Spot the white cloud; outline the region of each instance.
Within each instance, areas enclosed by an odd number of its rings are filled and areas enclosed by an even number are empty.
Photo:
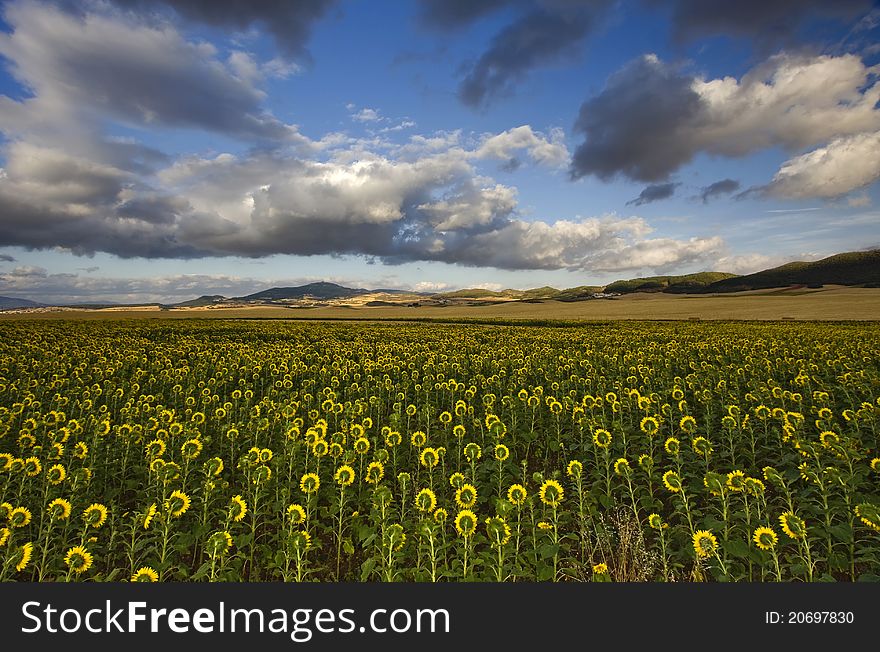
[[[559,129],[552,129],[548,138],[539,132],[534,132],[530,125],[523,125],[495,135],[486,136],[474,154],[478,158],[493,158],[503,160],[511,159],[518,150],[525,150],[535,162],[550,166],[563,166],[569,161],[569,153],[564,143],[564,133]]]
[[[374,122],[382,119],[378,110],[366,107],[352,114],[352,119],[353,119],[359,122]]]
[[[790,199],[813,197],[837,197],[875,182],[880,176],[880,130],[836,139],[825,146],[786,161],[776,174],[766,190],[769,194]]]

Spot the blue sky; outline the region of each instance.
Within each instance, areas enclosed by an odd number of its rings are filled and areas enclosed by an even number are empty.
[[[568,287],[654,274],[715,270],[747,273],[788,261],[880,246],[880,83],[880,11],[875,2],[668,0],[319,0],[234,4],[201,0],[98,0],[83,2],[0,2],[0,294],[53,302],[182,300],[202,294],[240,295],[274,285],[330,280],[350,285],[418,289]]]

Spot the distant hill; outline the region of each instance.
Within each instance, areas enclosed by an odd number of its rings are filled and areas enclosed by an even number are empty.
[[[370,290],[348,288],[334,283],[324,282],[317,282],[301,286],[273,288],[242,297],[237,299],[248,301],[296,299],[311,297],[318,299],[334,299],[349,298],[370,293]]]
[[[688,293],[699,292],[711,284],[728,279],[737,278],[736,275],[722,272],[702,272],[692,274],[676,276],[658,276],[616,281],[606,286],[603,290],[608,293],[656,292],[677,293]]]
[[[880,248],[871,251],[842,253],[812,262],[793,262],[774,268],[743,276],[719,280],[704,287],[701,292],[734,292],[748,290],[776,288],[794,285],[855,285],[880,286]]]
[[[198,298],[169,305],[165,307],[181,308],[186,307],[202,307],[219,303],[224,301],[227,299],[222,295],[203,295]]]
[[[6,310],[24,308],[28,308],[43,307],[45,304],[38,303],[30,300],[12,297],[0,296],[0,310]]]

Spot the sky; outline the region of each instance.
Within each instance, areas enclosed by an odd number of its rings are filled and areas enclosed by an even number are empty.
[[[442,291],[472,286],[491,289],[601,285],[617,279],[712,270],[746,274],[780,264],[880,246],[880,3],[866,0],[277,0],[31,0],[0,2],[0,294],[51,303],[181,301],[205,294],[239,296],[270,287],[326,280],[354,287]]]

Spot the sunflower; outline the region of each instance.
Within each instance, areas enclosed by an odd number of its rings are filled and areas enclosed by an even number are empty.
[[[37,457],[29,457],[24,460],[24,469],[26,474],[30,477],[35,477],[41,473],[42,469],[42,465],[40,461]]]
[[[599,563],[592,566],[593,573],[597,575],[604,575],[608,573],[608,569],[607,564],[603,563]]]
[[[230,533],[224,529],[213,533],[208,539],[206,545],[206,550],[211,557],[221,556],[227,553],[231,548],[233,543],[233,539]]]
[[[18,550],[13,559],[17,559],[15,566],[15,570],[19,572],[23,571],[28,565],[33,555],[34,545],[32,542],[25,542]]]
[[[878,472],[880,472],[880,458],[873,458],[870,462],[870,467],[873,471]]]
[[[482,457],[482,449],[479,445],[474,442],[470,442],[465,446],[464,450],[464,454],[466,458],[469,462],[474,462]]]
[[[445,523],[448,518],[448,513],[446,509],[442,508],[437,508],[434,512],[433,517],[434,521],[440,524]]]
[[[876,505],[866,502],[858,505],[854,508],[854,512],[859,518],[864,525],[880,533],[880,508]]]
[[[199,455],[203,449],[203,445],[199,439],[193,438],[185,441],[181,446],[181,453],[184,458],[188,460],[195,460]]]
[[[221,474],[224,468],[224,463],[221,457],[212,457],[204,463],[205,472],[207,476],[217,477]]]
[[[682,482],[681,478],[677,472],[670,470],[663,474],[662,479],[663,483],[670,492],[675,493],[682,491]]]
[[[502,462],[508,459],[509,455],[509,450],[507,446],[499,443],[495,445],[494,452],[494,456],[496,460]]]
[[[53,485],[58,485],[63,482],[67,475],[65,467],[61,464],[53,464],[47,471],[46,478],[49,483]]]
[[[806,526],[804,520],[793,513],[789,511],[780,515],[779,519],[780,525],[785,534],[794,539],[802,539],[806,537]]]
[[[159,577],[157,572],[151,567],[144,566],[136,570],[131,578],[131,582],[158,582]]]
[[[581,478],[583,471],[583,466],[581,462],[577,460],[573,460],[568,463],[566,470],[566,474],[570,477],[574,479],[575,478]]]
[[[664,523],[660,515],[656,513],[653,513],[648,516],[648,522],[649,526],[653,529],[660,530],[668,527],[668,523]]]
[[[640,425],[640,430],[647,435],[652,436],[656,434],[659,428],[659,421],[655,417],[651,416],[646,416],[641,420]]]
[[[753,540],[759,549],[764,550],[771,550],[778,544],[778,536],[772,528],[768,527],[760,527],[754,530]]]
[[[507,491],[507,498],[513,505],[519,507],[524,504],[528,496],[527,492],[524,486],[520,484],[512,484]]]
[[[731,491],[737,493],[743,491],[745,487],[744,484],[746,476],[742,470],[735,470],[727,474],[726,481],[726,487]]]
[[[453,434],[457,439],[461,440],[465,436],[466,432],[464,425],[458,424],[453,427]]]
[[[537,523],[537,527],[542,530],[551,530],[553,526],[549,523],[545,521],[541,521]]]
[[[433,512],[436,505],[436,496],[433,491],[427,488],[422,488],[415,497],[415,504],[418,510],[424,513]]]
[[[456,489],[460,488],[465,482],[466,478],[461,472],[456,472],[450,475],[449,481],[449,485]]]
[[[14,508],[9,512],[8,519],[9,525],[13,528],[21,528],[27,526],[31,521],[32,515],[29,509],[20,506]]]
[[[158,511],[158,507],[156,503],[151,503],[147,509],[144,514],[143,527],[145,530],[149,528],[152,522]]]
[[[241,495],[236,495],[232,497],[229,510],[229,517],[235,522],[241,522],[245,517],[248,511],[247,503],[246,502]]]
[[[6,527],[2,527],[0,530],[0,547],[5,546],[11,536],[11,532],[10,528]]]
[[[188,509],[190,507],[191,501],[187,494],[179,490],[173,491],[165,502],[165,509],[171,517],[176,518],[181,517]]]
[[[417,448],[420,448],[426,445],[427,439],[427,435],[422,431],[417,431],[412,433],[410,440],[411,440],[411,445]]]
[[[707,530],[699,530],[694,533],[692,538],[693,542],[693,547],[698,559],[702,559],[710,557],[716,550],[718,545],[717,540],[714,534]]]
[[[287,517],[292,525],[297,526],[303,524],[306,519],[306,513],[303,507],[298,504],[292,504],[288,506],[286,511]]]
[[[613,467],[615,474],[624,476],[628,476],[631,472],[631,468],[629,463],[626,458],[618,458],[615,462]]]
[[[14,457],[9,453],[0,453],[0,472],[6,472],[10,470]]]
[[[337,483],[342,487],[350,486],[355,481],[355,470],[349,465],[341,465],[336,471],[334,478]]]
[[[433,469],[439,462],[439,456],[436,449],[430,447],[426,447],[421,451],[420,460],[421,465],[429,469]]]
[[[370,440],[365,437],[359,437],[354,441],[353,447],[356,453],[360,455],[364,455],[369,452],[371,445]]]
[[[668,454],[674,456],[678,456],[680,451],[680,442],[677,438],[673,437],[668,437],[664,444],[664,448]]]
[[[698,436],[692,440],[692,447],[695,452],[705,458],[707,458],[714,451],[709,440],[702,436]]]
[[[838,434],[832,431],[824,431],[819,434],[820,441],[823,447],[828,448],[832,448],[840,444],[840,438]]]
[[[594,443],[597,447],[602,448],[606,448],[610,445],[612,440],[612,436],[610,432],[604,429],[598,429],[594,432],[593,439]]]
[[[541,486],[539,492],[539,496],[542,503],[551,507],[556,507],[561,503],[564,498],[564,491],[561,485],[556,480],[546,480]]]
[[[147,443],[145,447],[145,452],[148,458],[159,458],[163,456],[166,451],[166,443],[161,439],[154,439]]]
[[[381,481],[384,476],[384,467],[382,463],[377,461],[372,461],[367,467],[365,477],[367,483],[377,485]]]
[[[79,545],[69,549],[64,558],[64,562],[73,573],[80,574],[86,571],[92,566],[93,560],[92,556],[85,547]]]
[[[477,518],[474,512],[468,509],[462,509],[457,515],[454,522],[455,528],[459,535],[467,539],[474,534],[477,526]]]
[[[475,505],[477,498],[477,489],[471,484],[465,483],[455,491],[455,501],[458,506],[463,509],[470,509]]]
[[[48,504],[47,512],[52,520],[65,520],[69,518],[72,510],[72,506],[70,502],[62,498],[55,498]]]
[[[503,518],[496,516],[485,519],[487,534],[491,546],[497,548],[501,548],[509,542],[511,535],[511,528]]]
[[[689,415],[686,415],[681,418],[679,422],[679,427],[683,432],[687,433],[691,433],[695,431],[697,427],[696,421],[694,417]]]
[[[318,475],[314,473],[306,473],[301,478],[299,486],[304,493],[309,494],[316,493],[320,486],[320,480]]]

